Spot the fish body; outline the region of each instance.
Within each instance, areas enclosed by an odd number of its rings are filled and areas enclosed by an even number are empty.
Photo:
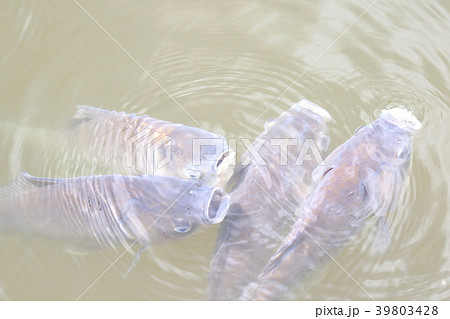
[[[329,144],[327,123],[331,116],[322,108],[306,100],[302,100],[287,111],[283,112],[277,119],[270,120],[265,124],[266,129],[252,145],[260,145],[258,152],[260,159],[255,159],[248,165],[243,164],[251,153],[243,154],[240,168],[236,171],[237,183],[231,194],[231,204],[229,212],[221,225],[216,245],[216,251],[212,261],[208,284],[208,298],[214,300],[237,300],[246,285],[254,280],[289,230],[293,220],[283,209],[292,214],[298,206],[302,204],[311,189],[311,181],[310,174],[318,163],[313,159],[302,161],[302,155],[313,151],[307,147],[316,145],[318,151],[323,152]],[[283,152],[282,143],[286,146]],[[314,145],[307,143],[312,141]]]
[[[89,159],[98,165],[112,167],[115,173],[133,175],[141,175],[145,174],[169,176],[192,179],[197,179],[211,186],[219,186],[223,187],[231,176],[233,171],[234,151],[229,148],[225,138],[205,130],[152,118],[146,115],[129,114],[122,112],[110,111],[88,106],[78,106],[76,114],[71,118],[69,130],[65,143],[68,150]]]
[[[255,281],[246,287],[241,300],[274,300],[282,298],[288,289],[318,266],[319,262],[332,255],[362,229],[367,218],[371,215],[381,218],[396,205],[401,186],[408,176],[412,149],[412,136],[421,126],[420,122],[409,112],[400,107],[382,111],[380,118],[356,131],[355,135],[340,146],[325,159],[326,166],[317,168],[313,173],[318,184],[308,199],[291,231]]]
[[[200,182],[169,177],[144,175],[136,176],[107,175],[60,179],[38,178],[22,172],[14,182],[0,188],[0,230],[28,235],[43,236],[49,239],[62,241],[73,247],[82,247],[88,250],[110,247],[117,248],[121,243],[127,248],[129,243],[138,243],[145,247],[151,244],[185,236],[194,232],[195,228],[202,224],[215,224],[221,222],[229,208],[229,197],[222,189],[207,186]]]

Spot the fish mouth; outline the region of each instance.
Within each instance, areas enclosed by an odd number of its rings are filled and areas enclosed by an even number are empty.
[[[228,149],[222,153],[219,158],[215,163],[215,167],[214,168],[215,170],[217,175],[221,175],[230,165],[230,161],[233,161],[235,157],[235,153],[232,149]]]
[[[208,184],[211,186],[221,187],[225,187],[227,183],[233,174],[236,157],[236,153],[231,149],[228,149],[222,153],[216,161],[213,170],[214,174],[212,180]]]
[[[303,99],[293,105],[293,108],[297,108],[299,109],[301,108],[306,109],[318,115],[323,118],[326,122],[331,122],[332,118],[328,111],[316,104],[308,100],[304,99]]]
[[[216,187],[211,190],[211,191],[206,202],[205,213],[204,217],[205,223],[210,224],[217,224],[222,222],[228,212],[230,205],[230,196],[224,191],[220,188]]]
[[[413,113],[402,106],[398,107],[394,107],[386,110],[382,110],[380,117],[386,121],[400,128],[410,131],[414,132],[420,129],[422,125],[414,115]]]

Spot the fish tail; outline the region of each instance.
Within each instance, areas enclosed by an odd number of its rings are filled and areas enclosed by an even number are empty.
[[[3,231],[7,229],[11,222],[11,210],[12,212],[11,205],[11,200],[14,195],[14,193],[15,187],[11,185],[13,184],[10,184],[0,187],[0,231]]]

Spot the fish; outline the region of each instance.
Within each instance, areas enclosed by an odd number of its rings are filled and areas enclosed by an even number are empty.
[[[356,130],[354,135],[334,150],[325,160],[325,165],[317,168],[312,174],[317,185],[300,211],[299,216],[288,235],[256,279],[245,288],[239,300],[280,300],[290,288],[304,279],[323,262],[328,260],[361,231],[369,217],[373,217],[379,227],[383,230],[388,230],[385,219],[387,213],[395,209],[402,191],[410,173],[412,150],[412,139],[416,132],[421,128],[421,124],[411,112],[402,107],[395,107],[381,111],[380,117],[371,123]],[[378,244],[381,248],[389,246],[389,231],[383,232],[378,237],[383,240]]]
[[[29,236],[37,236],[64,243],[68,251],[76,253],[86,253],[105,248],[119,249],[120,245],[127,248],[136,243],[142,247],[140,253],[151,244],[163,243],[193,234],[200,225],[217,224],[221,222],[229,209],[230,201],[229,195],[220,188],[208,186],[197,180],[180,179],[173,177],[146,175],[137,176],[103,175],[56,179],[36,177],[22,171],[15,181],[0,188],[0,231]]]
[[[110,111],[90,106],[79,105],[75,114],[68,120],[68,134],[63,136],[66,149],[68,153],[74,153],[85,158],[96,165],[113,168],[113,174],[140,175],[157,175],[199,180],[210,186],[224,187],[233,174],[235,152],[229,147],[226,139],[220,135],[201,129],[152,118],[146,115],[128,114],[124,112]]]
[[[207,299],[212,300],[238,300],[244,287],[255,279],[290,229],[293,220],[279,205],[286,208],[289,213],[294,213],[296,207],[304,203],[306,197],[312,189],[311,171],[322,162],[322,155],[329,143],[327,122],[331,120],[329,113],[319,106],[307,100],[301,100],[275,119],[268,120],[265,124],[265,129],[252,145],[259,150],[250,163],[246,163],[253,152],[244,153],[233,178],[236,182],[230,194],[231,200],[230,210],[221,224],[216,242],[216,248],[211,264],[208,280]],[[307,154],[313,158],[307,158]]]

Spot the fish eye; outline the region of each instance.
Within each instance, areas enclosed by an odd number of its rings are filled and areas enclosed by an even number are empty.
[[[187,226],[178,226],[174,228],[174,231],[178,233],[186,233],[190,231],[191,229],[191,227],[186,225]]]
[[[188,168],[185,168],[184,171],[185,176],[192,179],[199,179],[201,176],[202,175],[200,171],[194,168],[190,168],[192,167]]]

